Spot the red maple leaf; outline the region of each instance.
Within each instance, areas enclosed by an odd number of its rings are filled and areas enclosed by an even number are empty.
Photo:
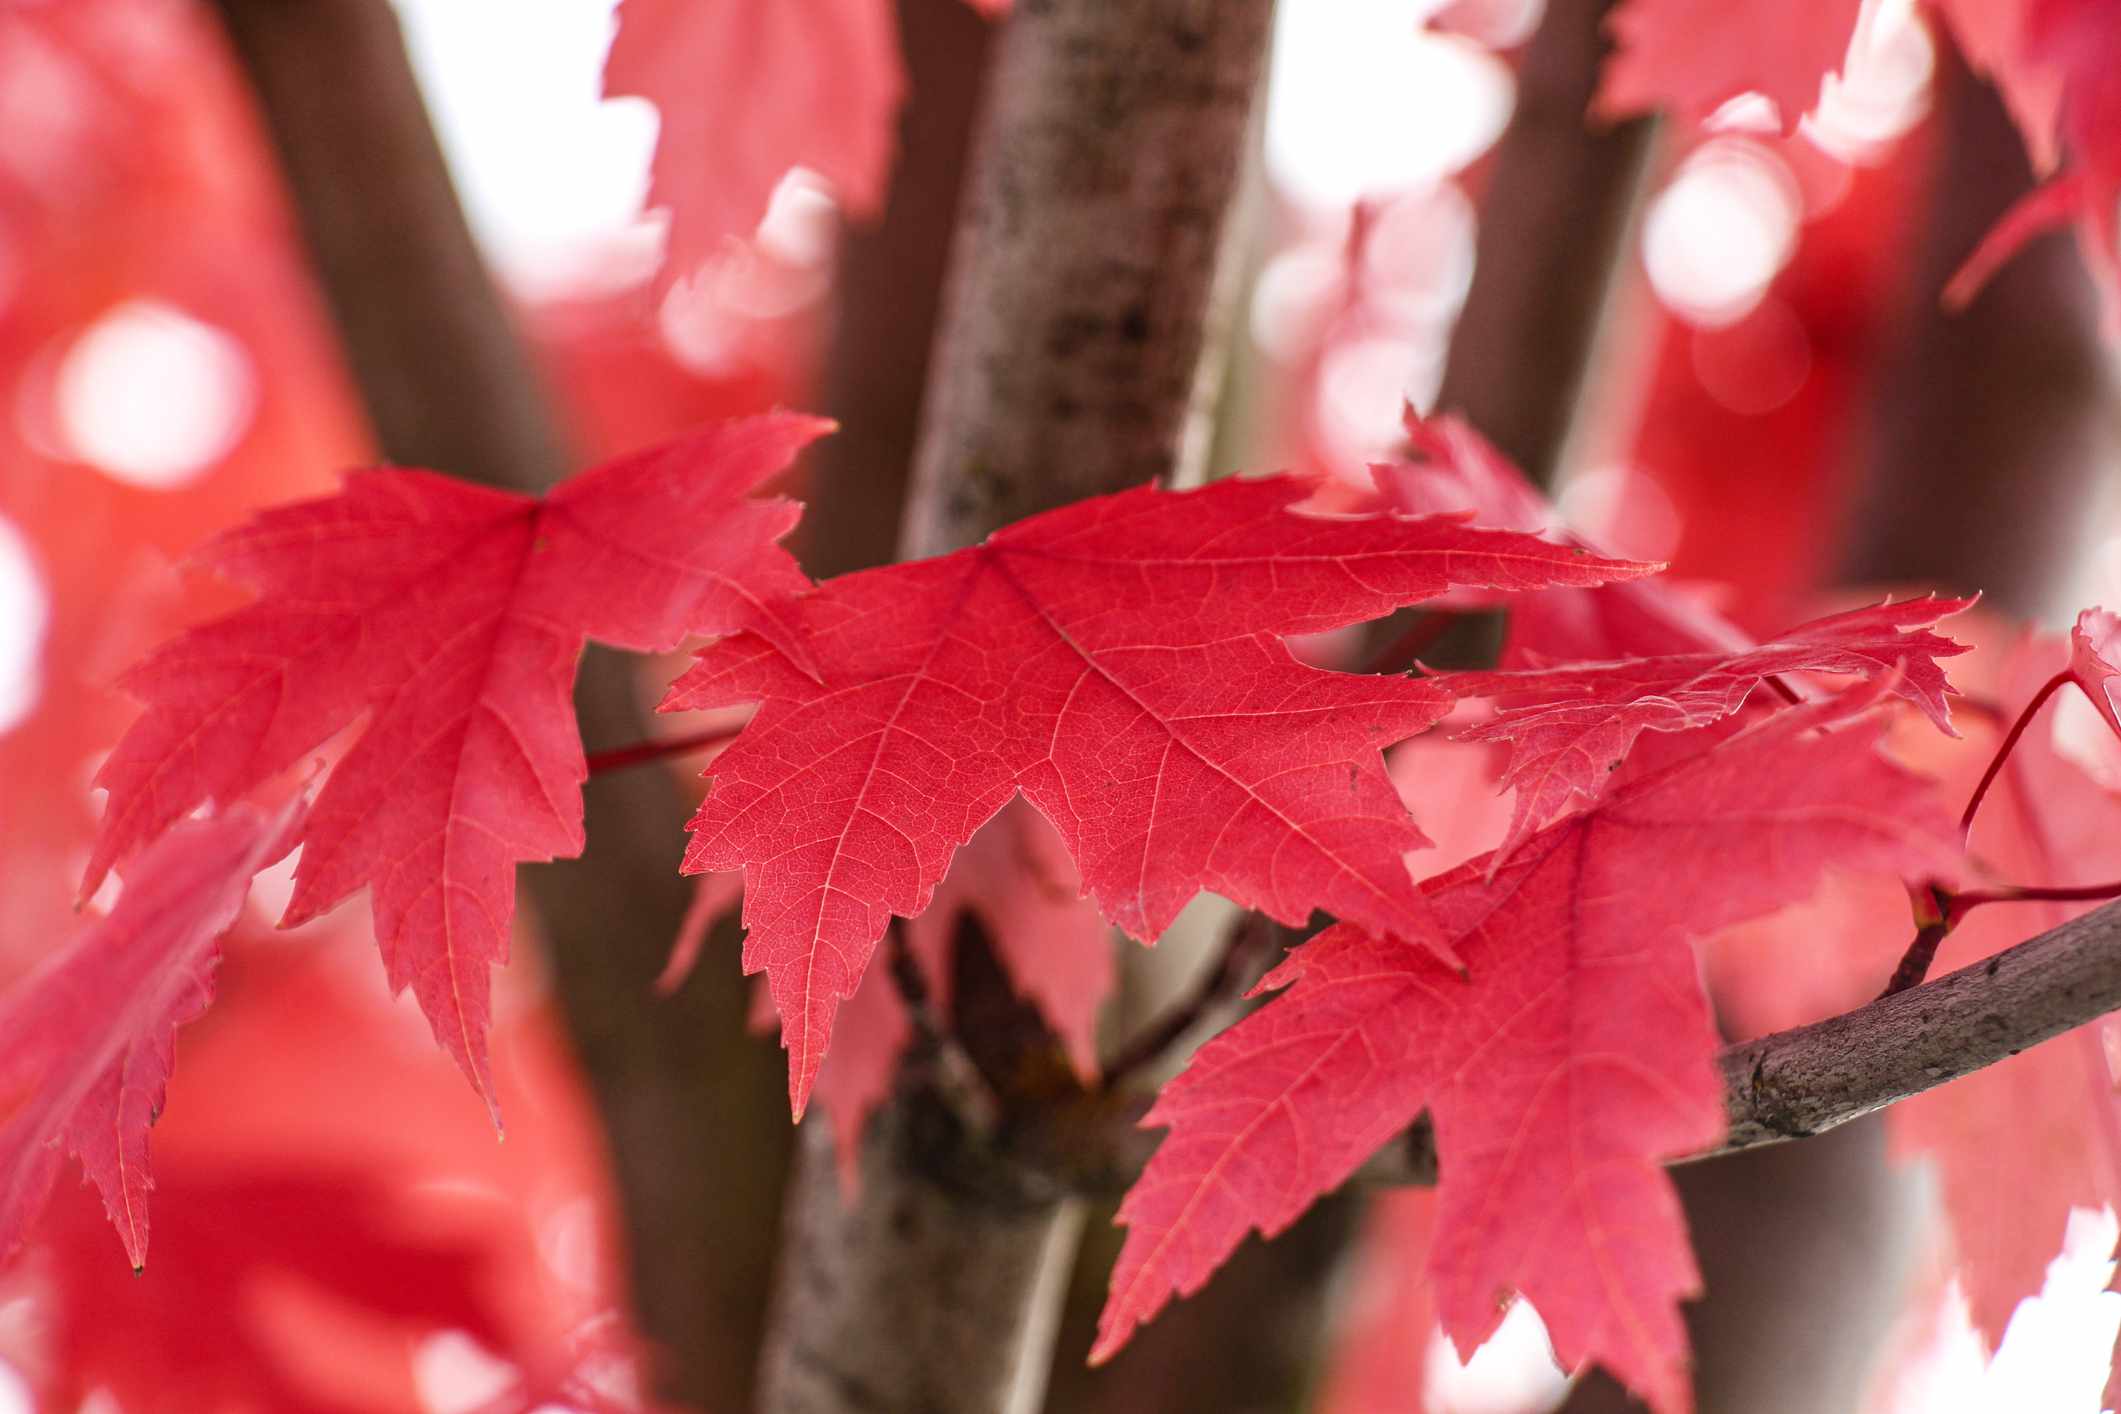
[[[1855,30],[1861,0],[1831,0],[1793,7],[1778,0],[1742,0],[1710,6],[1691,0],[1624,0],[1606,22],[1618,48],[1606,63],[1593,111],[1615,118],[1665,108],[1699,123],[1727,101],[1749,92],[1761,93],[1775,103],[1783,130],[1790,131],[1818,102],[1824,77],[1843,65]]]
[[[2089,1024],[1893,1108],[1888,1123],[1896,1152],[1926,1156],[1938,1166],[1944,1211],[1974,1327],[1994,1344],[2021,1300],[2040,1293],[2048,1265],[2061,1249],[2070,1209],[2121,1205],[2121,1098],[2116,1095],[2108,1058],[2112,1019]],[[2121,800],[2055,749],[2052,709],[2019,739],[1975,820],[1970,846],[1981,861],[2005,880],[2042,885],[2094,884],[2121,875]],[[2042,901],[1984,908],[1972,913],[1944,944],[1939,967],[1967,965],[2098,905]],[[2005,701],[2027,701],[2065,657],[2061,642],[2046,636],[2023,645],[2004,676]]]
[[[504,1296],[479,1245],[418,1231],[382,1176],[311,1168],[195,1171],[179,1163],[162,1175],[167,1212],[160,1229],[160,1271],[136,1279],[94,1249],[108,1240],[86,1202],[62,1198],[40,1232],[51,1287],[41,1313],[49,1324],[54,1368],[41,1393],[52,1408],[71,1407],[99,1387],[128,1408],[258,1408],[327,1414],[380,1406],[380,1402],[334,1397],[323,1341],[327,1331],[344,1343],[359,1329],[310,1330],[289,1294],[329,1293],[334,1313],[347,1312],[421,1335],[460,1330],[492,1351],[531,1356],[514,1343]],[[362,1393],[414,1407],[410,1342],[393,1341],[363,1373]]]
[[[83,892],[92,892],[111,863],[130,854],[204,800],[236,800],[349,726],[364,724],[311,810],[285,925],[300,924],[370,884],[377,935],[393,990],[411,985],[438,1038],[492,1107],[486,1045],[490,964],[506,960],[516,864],[580,852],[584,762],[569,700],[575,662],[587,636],[637,650],[670,649],[688,634],[753,629],[801,664],[808,661],[767,603],[808,584],[776,540],[794,525],[796,505],[745,496],[830,424],[779,414],[730,422],[574,477],[541,500],[472,486],[428,471],[359,471],[339,495],[269,510],[208,545],[205,561],[258,594],[256,603],[179,636],[128,673],[121,685],[148,706],[96,776],[110,798]]]
[[[873,213],[883,199],[896,138],[895,118],[906,84],[893,5],[885,0],[623,0],[605,74],[606,95],[634,95],[654,101],[662,122],[653,163],[650,201],[671,211],[667,264],[679,274],[694,269],[727,238],[748,236],[757,225],[778,182],[798,165],[829,180],[842,208],[857,218]]]
[[[2121,5],[2114,0],[2016,0],[2012,3],[1957,0],[1944,6],[1959,39],[1976,65],[1994,77],[2020,127],[2037,169],[2046,173],[2061,158],[2062,169],[2005,213],[1947,285],[1944,300],[1953,308],[1970,302],[1995,271],[2036,235],[2074,222],[2085,263],[2103,293],[2108,331],[2121,337],[2121,87]]]
[[[1503,666],[1560,658],[1584,660],[1707,652],[1736,652],[1753,646],[1748,635],[1701,603],[1700,595],[1661,576],[1580,589],[1558,588],[1526,596],[1511,606]],[[1507,457],[1464,419],[1449,414],[1423,418],[1409,409],[1404,420],[1410,447],[1421,460],[1372,466],[1372,476],[1387,505],[1410,515],[1469,510],[1482,525],[1541,534],[1597,552],[1603,548],[1567,529],[1558,511]],[[1478,597],[1467,595],[1461,601],[1473,608]]]
[[[1457,976],[1427,950],[1342,923],[1302,946],[1260,985],[1289,991],[1203,1048],[1144,1121],[1171,1130],[1119,1214],[1128,1229],[1092,1359],[1108,1357],[1172,1296],[1197,1290],[1252,1226],[1273,1236],[1426,1108],[1434,1118],[1442,1173],[1432,1274],[1442,1321],[1463,1351],[1491,1335],[1513,1291],[1539,1308],[1565,1366],[1599,1361],[1665,1413],[1687,1409],[1686,1342],[1676,1303],[1699,1287],[1676,1196],[1659,1163],[1713,1144],[1724,1124],[1714,1030],[1687,940],[1807,893],[1827,866],[1919,874],[1951,867],[1955,825],[1927,785],[1880,754],[1876,687],[1787,710],[1534,836],[1492,877],[1480,858],[1423,886],[1468,972]]]
[[[2121,658],[2121,617],[2103,608],[2094,607],[2081,612],[2070,633],[2069,673],[2116,735],[2121,737],[2121,669],[2114,661]]]
[[[1434,1233],[1436,1195],[1430,1190],[1405,1190],[1379,1195],[1365,1213],[1358,1260],[1344,1317],[1328,1358],[1328,1374],[1317,1406],[1325,1414],[1374,1414],[1385,1410],[1414,1409],[1426,1414],[1428,1403],[1409,1404],[1423,1393],[1436,1326],[1433,1295],[1425,1271]]]
[[[299,802],[272,818],[247,806],[177,824],[125,871],[123,892],[111,915],[87,929],[0,1000],[0,1034],[8,1038],[0,1060],[0,1110],[8,1115],[0,1134],[0,1259],[14,1252],[43,1207],[66,1151],[74,1154],[97,1189],[134,1270],[144,1267],[148,1243],[148,1129],[159,1114],[174,1060],[174,1030],[202,1015],[212,998],[220,937],[234,924],[255,873],[288,851],[299,826]]]
[[[1450,696],[1426,682],[1331,673],[1299,664],[1282,638],[1359,622],[1463,584],[1521,588],[1593,583],[1649,570],[1513,533],[1472,529],[1456,518],[1324,517],[1294,510],[1312,488],[1295,478],[1224,481],[1184,494],[1147,488],[1079,503],[1014,525],[963,552],[835,579],[791,608],[821,665],[816,679],[755,633],[720,640],[675,684],[665,710],[760,703],[754,720],[711,767],[715,785],[693,821],[687,870],[745,870],[746,972],[767,971],[790,1057],[791,1100],[800,1115],[824,1055],[839,1002],[853,994],[891,915],[920,915],[957,849],[1020,790],[1054,824],[1104,915],[1134,936],[1153,940],[1203,888],[1296,925],[1317,909],[1416,939],[1437,938],[1402,856],[1424,843],[1384,772],[1380,751],[1441,717]]]
[[[930,1004],[938,1015],[948,1015],[953,981],[952,959],[958,924],[967,915],[977,918],[1017,992],[1038,1007],[1085,1084],[1097,1075],[1095,1021],[1117,971],[1108,927],[1083,892],[1075,868],[1050,824],[1019,799],[979,829],[956,856],[926,911],[905,924],[907,946],[926,983]],[[858,1180],[860,1142],[869,1116],[886,1097],[914,1029],[899,986],[887,969],[871,967],[835,1024],[834,1043],[817,1075],[815,1094],[833,1126],[836,1158],[844,1190],[853,1192]]]
[[[1841,612],[1789,630],[1774,641],[1734,654],[1694,653],[1541,669],[1444,674],[1438,679],[1461,696],[1491,697],[1505,702],[1490,721],[1462,731],[1461,740],[1508,743],[1512,753],[1502,781],[1516,790],[1512,824],[1496,858],[1503,859],[1534,829],[1576,804],[1597,802],[1644,731],[1680,733],[1705,727],[1734,715],[1767,677],[1796,672],[1846,673],[1886,682],[1921,708],[1942,731],[1953,734],[1944,694],[1952,689],[1936,659],[1966,652],[1966,647],[1927,630],[1935,621],[1968,608],[1974,601],[1926,598]]]

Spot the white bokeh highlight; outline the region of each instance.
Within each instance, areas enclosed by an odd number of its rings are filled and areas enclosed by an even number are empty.
[[[2003,1411],[2035,1411],[2039,1414],[2099,1414],[2117,1332],[2121,1330],[2121,1295],[2105,1289],[2116,1271],[2112,1256],[2121,1227],[2111,1210],[2076,1209],[2070,1215],[2062,1252],[2049,1266],[2041,1293],[2020,1303],[1993,1357],[1985,1357],[1962,1291],[1954,1280],[1933,1340],[1915,1354],[1911,1366],[1895,1373],[1888,1395],[1876,1402],[1876,1414],[1999,1414]]]
[[[614,30],[614,0],[395,0],[421,86],[472,226],[488,256],[511,287],[528,298],[600,293],[638,283],[652,274],[660,257],[661,222],[642,215],[659,121],[651,104],[638,98],[602,99],[602,68]]]
[[[40,693],[42,649],[49,626],[51,608],[49,594],[26,539],[4,515],[0,515],[0,734],[20,725],[34,706]]]
[[[248,429],[256,405],[258,380],[243,345],[221,330],[161,301],[142,299],[120,303],[69,343],[57,364],[51,388],[54,429],[68,455],[127,485],[163,491],[182,487],[209,470],[234,448]]]
[[[1559,1407],[1570,1383],[1553,1359],[1548,1331],[1530,1302],[1521,1299],[1514,1302],[1493,1335],[1462,1364],[1451,1342],[1439,1329],[1434,1333],[1427,1363],[1421,1408],[1432,1414],[1538,1414]]]
[[[1424,16],[1437,7],[1410,0],[1327,0],[1278,6],[1265,118],[1265,162],[1278,190],[1313,210],[1335,210],[1362,198],[1428,186],[1459,170],[1493,143],[1508,120],[1515,88],[1508,66],[1471,38],[1427,31]]]
[[[1739,137],[1717,137],[1695,150],[1652,202],[1643,222],[1642,253],[1647,275],[1660,300],[1680,318],[1700,327],[1720,327],[1742,318],[1754,308],[1795,250],[1803,197],[1795,179],[1783,161],[1764,145]]]

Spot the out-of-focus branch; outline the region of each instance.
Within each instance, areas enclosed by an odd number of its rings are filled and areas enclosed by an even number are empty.
[[[1473,281],[1450,348],[1436,407],[1462,413],[1540,485],[1551,485],[1570,432],[1615,275],[1641,194],[1657,121],[1647,116],[1604,127],[1586,116],[1606,46],[1600,27],[1615,0],[1551,0],[1519,67],[1515,110],[1492,160],[1492,175],[1480,211]]]
[[[671,1398],[724,1410],[745,1405],[762,1318],[757,1297],[768,1265],[785,1124],[760,1122],[763,1107],[778,1107],[772,1055],[744,1041],[742,988],[732,969],[703,969],[676,998],[652,991],[691,894],[676,872],[685,811],[667,774],[641,770],[597,777],[585,789],[589,846],[584,858],[530,871],[524,877],[545,929],[560,1001],[604,1124],[619,1181],[637,1320],[665,1354],[660,1383]],[[261,111],[355,383],[385,457],[510,489],[541,492],[570,469],[565,440],[464,220],[387,0],[215,0]],[[592,650],[577,685],[577,715],[591,744],[636,741],[646,733],[624,658]],[[760,1143],[729,1143],[730,1134],[766,1136]]]
[[[899,0],[897,8],[910,95],[900,117],[897,160],[885,209],[874,223],[850,229],[843,238],[836,277],[833,321],[823,369],[821,411],[840,421],[841,431],[810,449],[808,497],[816,508],[798,530],[798,553],[808,573],[819,579],[888,562],[894,554],[912,463],[975,118],[995,26],[962,0]]]
[[[1866,456],[1866,501],[1849,535],[1843,563],[1849,576],[1863,582],[1914,580],[1979,589],[2008,610],[2028,615],[2047,610],[2096,523],[2086,512],[2117,450],[2114,386],[2099,339],[2097,295],[2071,244],[2060,237],[2036,242],[2000,271],[1965,311],[1944,311],[1939,294],[1953,270],[1996,219],[2033,185],[2022,141],[1994,90],[1970,75],[1955,51],[1940,43],[1936,87],[1938,137],[1931,199],[1906,276],[1897,344],[1883,374]]]
[[[385,0],[213,0],[259,105],[366,414],[387,457],[400,464],[438,469],[496,486],[538,492],[565,475],[570,461],[527,354],[470,234],[413,75],[393,11]]]
[[[1210,332],[1219,265],[1268,28],[1270,0],[1043,0],[1016,6],[1004,28],[960,222],[943,325],[933,364],[900,553],[913,558],[973,544],[1004,524],[1080,498],[1197,473],[1204,408],[1214,385]],[[1037,1408],[1081,1210],[1010,1145],[1028,1098],[1007,1083],[1012,1065],[1036,1051],[1035,1023],[1010,1023],[990,984],[966,976],[961,939],[957,1031],[999,1089],[1003,1112],[993,1125],[968,1125],[914,1063],[863,1145],[861,1192],[842,1201],[822,1137],[809,1135],[796,1183],[761,1381],[770,1411],[924,1410],[976,1414]]]

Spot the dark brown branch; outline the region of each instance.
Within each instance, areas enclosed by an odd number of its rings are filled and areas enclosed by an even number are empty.
[[[667,772],[635,772],[593,779],[584,790],[589,848],[582,859],[528,871],[524,878],[540,916],[569,1030],[599,1108],[619,1180],[636,1320],[665,1354],[659,1382],[669,1398],[718,1410],[746,1406],[785,1143],[774,1057],[745,1040],[743,991],[734,969],[704,969],[673,998],[652,991],[692,892],[676,873],[685,808]],[[468,232],[387,0],[215,0],[261,110],[352,375],[385,458],[519,491],[542,491],[570,469],[564,439],[509,315]],[[626,659],[594,651],[585,660],[576,696],[583,736],[590,741],[638,741],[646,732]]]
[[[541,491],[567,473],[570,458],[527,355],[470,234],[412,73],[392,8],[381,0],[213,0],[260,107],[367,416],[388,459],[518,490]]]
[[[821,375],[822,412],[840,421],[840,432],[815,444],[807,455],[809,501],[817,508],[797,530],[798,554],[811,577],[820,579],[889,562],[895,554],[917,438],[975,116],[995,26],[962,0],[897,0],[900,40],[907,64],[908,99],[900,118],[895,166],[886,207],[874,223],[850,228],[843,237],[834,287],[833,317]]]

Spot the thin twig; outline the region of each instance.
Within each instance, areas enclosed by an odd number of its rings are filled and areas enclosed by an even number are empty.
[[[2022,710],[1998,748],[1971,796],[1961,818],[1960,827],[1962,838],[1968,834],[1980,804],[2014,747],[2046,700],[2073,679],[2065,671],[2048,680]]]
[[[1198,980],[1191,992],[1150,1020],[1137,1034],[1125,1042],[1103,1068],[1102,1088],[1109,1093],[1119,1090],[1170,1053],[1173,1047],[1201,1021],[1240,998],[1264,970],[1261,964],[1280,935],[1280,927],[1264,915],[1248,912],[1233,923],[1223,936],[1216,961]]]
[[[729,727],[703,731],[682,737],[660,740],[649,740],[590,754],[586,758],[588,773],[594,775],[668,757],[693,753],[729,743],[742,731],[742,727]]]

